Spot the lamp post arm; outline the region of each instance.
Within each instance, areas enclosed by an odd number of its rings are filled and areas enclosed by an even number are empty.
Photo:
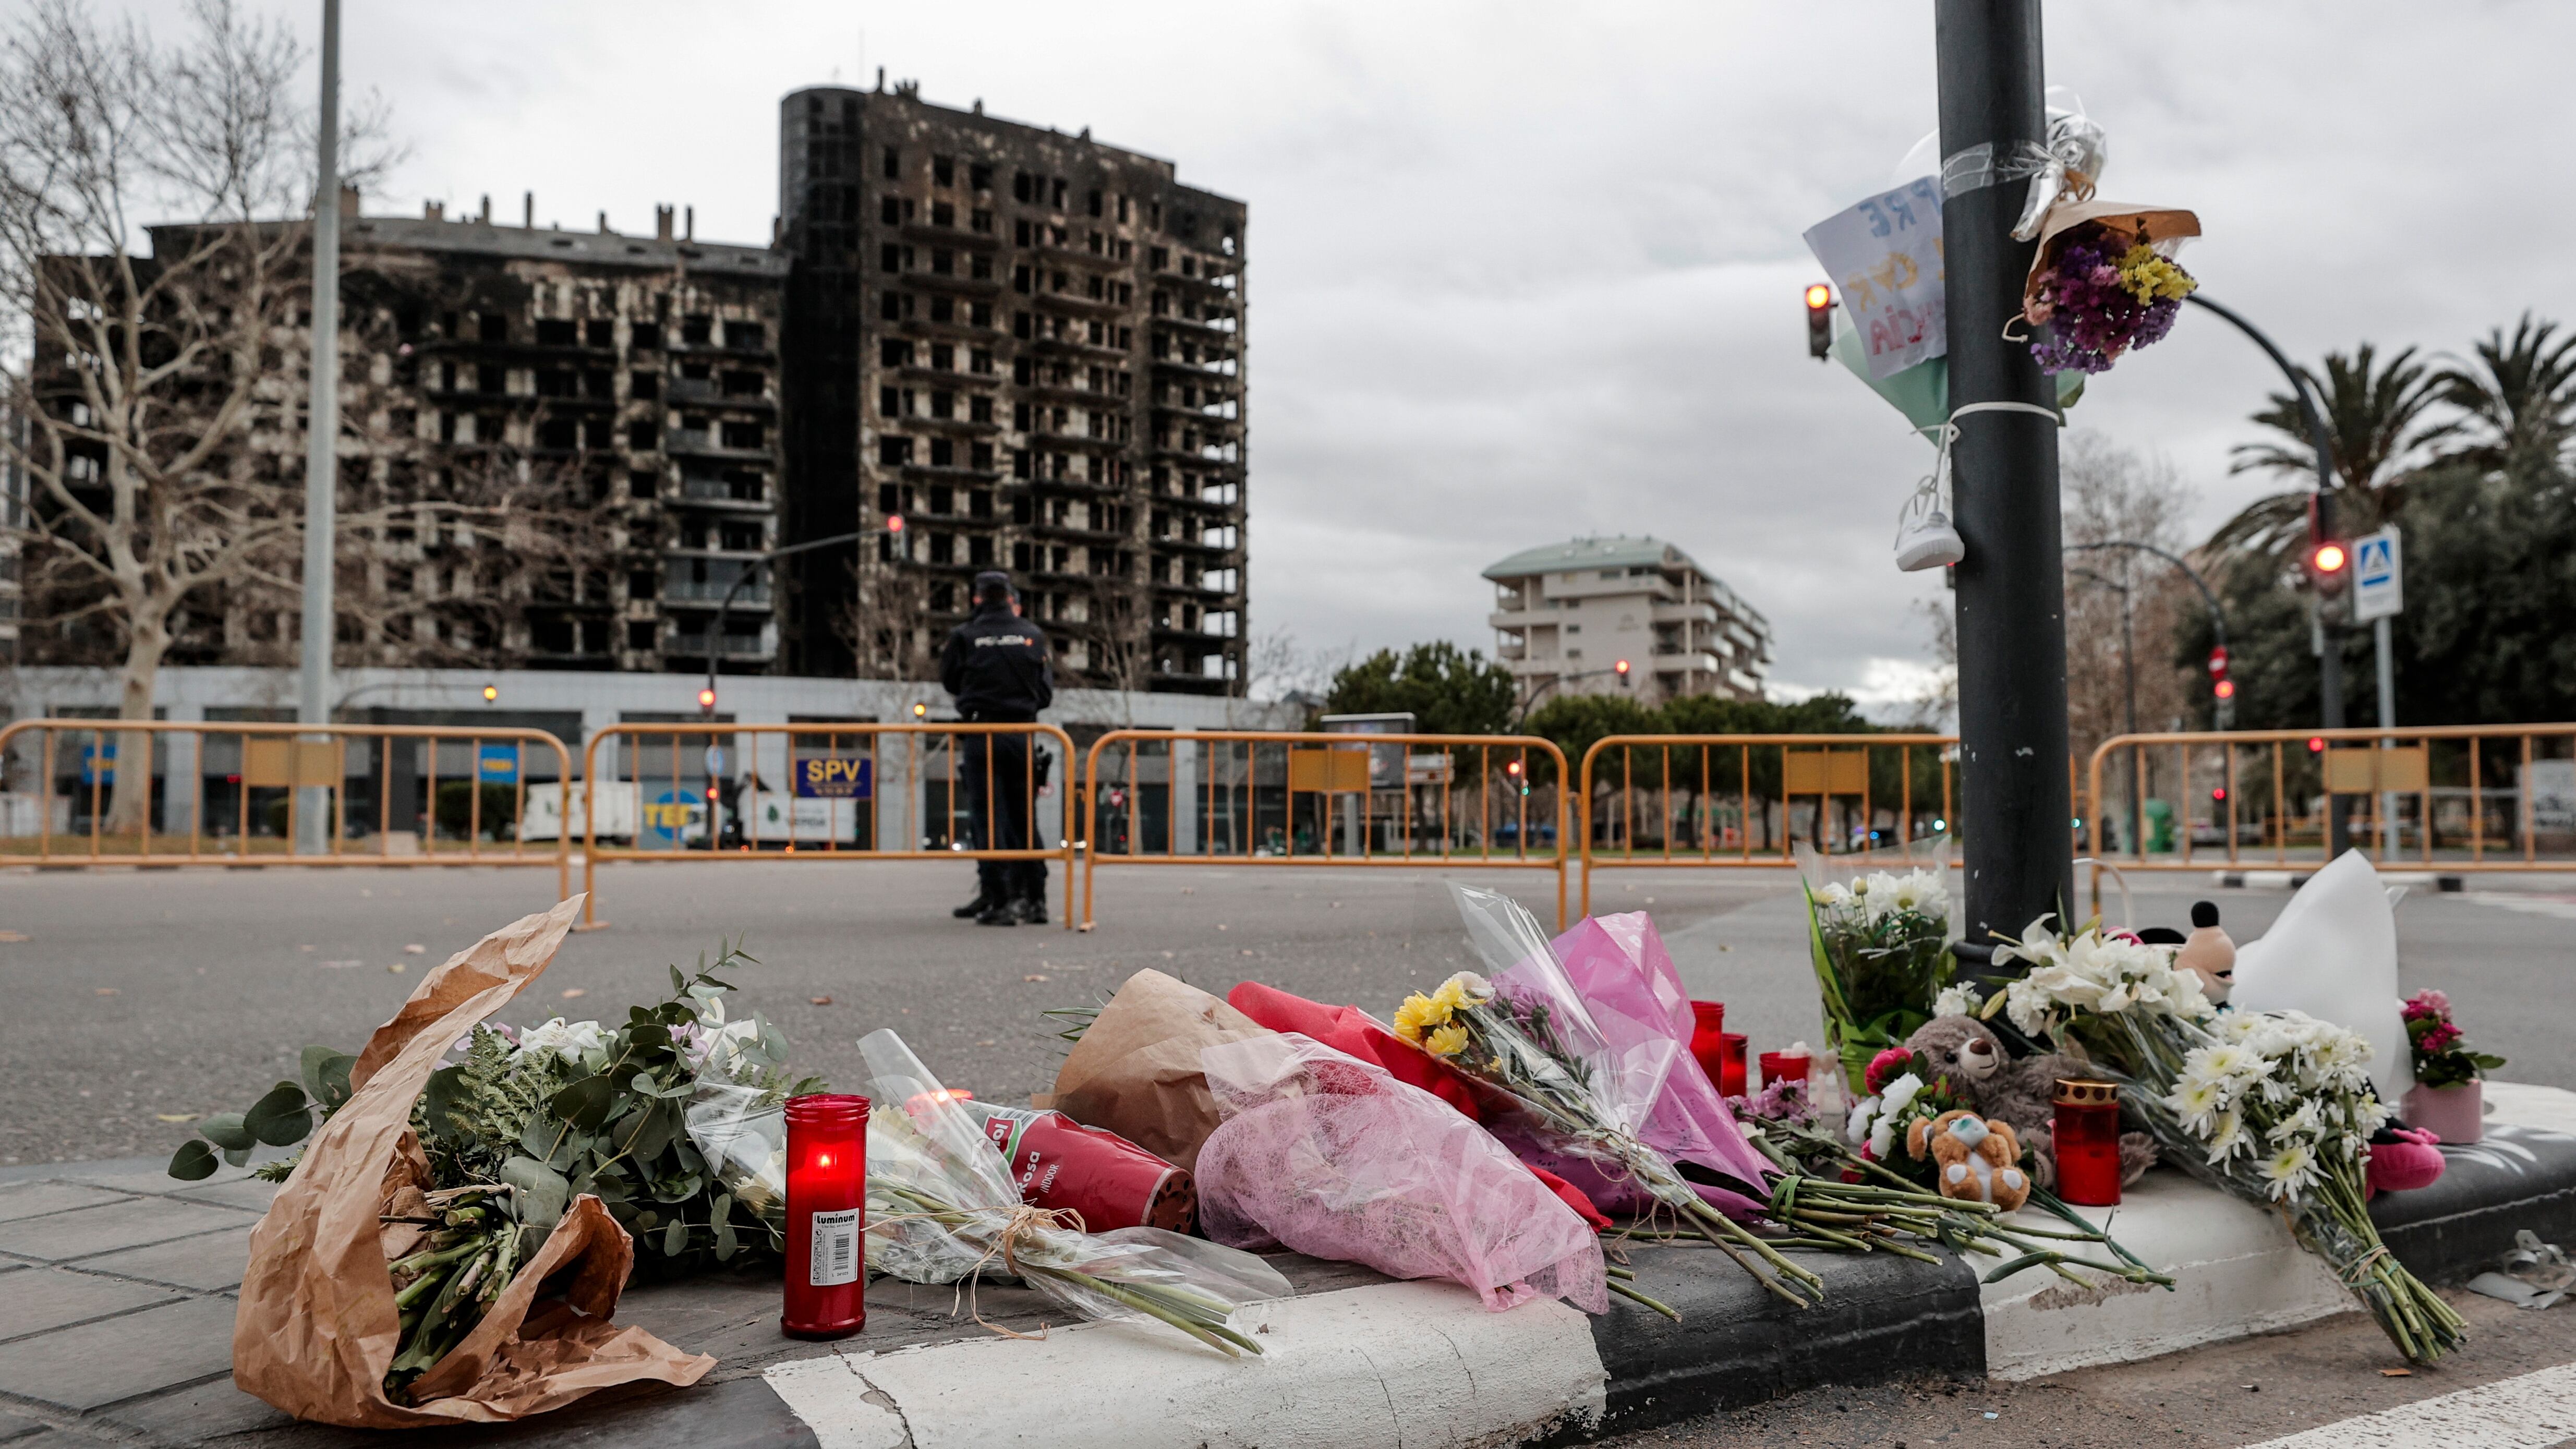
[[[753,559],[737,576],[720,600],[708,640],[706,689],[711,693],[714,688],[726,622],[731,604],[738,593],[756,574],[777,559],[826,547],[855,542],[869,536],[876,530],[863,530],[809,541],[768,551]]]
[[[2331,436],[2318,403],[2312,398],[2313,380],[2294,366],[2268,336],[2237,312],[2195,290],[2183,299],[2219,316],[2249,337],[2269,356],[2290,383],[2304,417],[2310,436],[2320,493],[2334,490],[2336,484],[2331,457]]]

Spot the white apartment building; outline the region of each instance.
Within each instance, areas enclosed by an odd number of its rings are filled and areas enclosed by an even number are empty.
[[[1497,655],[1519,680],[1524,702],[1559,693],[1625,691],[1649,708],[1689,694],[1760,700],[1771,652],[1767,620],[1677,546],[1649,537],[1582,537],[1521,551],[1482,571],[1497,586],[1496,606],[1488,621],[1497,632]],[[1623,679],[1617,668],[1623,659],[1631,666]]]

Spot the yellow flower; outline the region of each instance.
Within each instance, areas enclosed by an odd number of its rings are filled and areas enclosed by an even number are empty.
[[[1445,1058],[1460,1055],[1469,1046],[1469,1036],[1465,1027],[1453,1023],[1439,1028],[1431,1033],[1424,1045],[1432,1055]]]
[[[1446,1024],[1448,1013],[1437,1006],[1431,998],[1416,994],[1408,997],[1396,1011],[1393,1024],[1397,1035],[1409,1043],[1421,1045],[1426,1029]]]
[[[2122,256],[2118,264],[2123,289],[2133,294],[2142,305],[2160,300],[2178,300],[2196,290],[2197,282],[2173,262],[2159,255],[2148,244],[2140,243]]]
[[[1440,1020],[1445,1021],[1455,1012],[1468,1004],[1465,986],[1458,977],[1454,976],[1438,987],[1430,1001],[1440,1011]]]

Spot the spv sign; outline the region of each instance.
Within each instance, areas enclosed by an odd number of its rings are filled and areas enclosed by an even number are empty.
[[[832,799],[872,799],[873,760],[868,758],[845,758],[825,756],[798,759],[794,774],[794,792],[798,797]]]

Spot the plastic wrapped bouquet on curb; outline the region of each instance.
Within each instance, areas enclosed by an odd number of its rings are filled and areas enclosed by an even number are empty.
[[[912,1283],[966,1285],[984,1276],[1016,1278],[1088,1319],[1145,1315],[1231,1356],[1263,1353],[1259,1344],[1230,1325],[1240,1308],[1293,1293],[1288,1281],[1254,1255],[1153,1227],[1133,1227],[1095,1234],[1084,1231],[1078,1214],[1029,1206],[985,1128],[891,1030],[878,1030],[858,1043],[870,1076],[857,1089],[870,1098],[866,1192],[866,1258],[869,1268]]]

